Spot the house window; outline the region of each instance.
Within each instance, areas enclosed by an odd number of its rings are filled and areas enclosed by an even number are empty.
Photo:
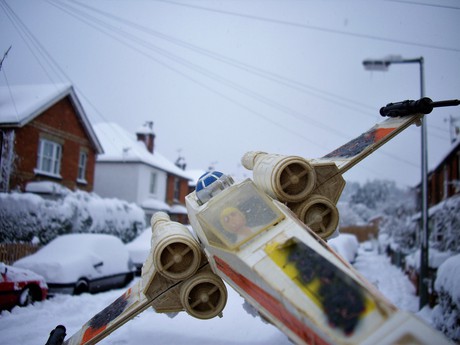
[[[81,151],[80,151],[78,167],[78,172],[77,181],[86,183],[86,168],[87,164],[88,156],[87,152]]]
[[[62,146],[55,142],[45,139],[40,139],[39,145],[37,167],[36,172],[55,176],[60,177],[60,170],[62,151]]]
[[[179,200],[180,192],[180,179],[176,177],[175,176],[174,183],[174,200]]]
[[[156,172],[152,172],[150,176],[150,180],[149,191],[150,194],[155,194],[156,192],[156,184],[157,176]]]

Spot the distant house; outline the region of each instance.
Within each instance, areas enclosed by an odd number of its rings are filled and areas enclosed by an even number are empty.
[[[94,127],[104,149],[104,154],[98,156],[96,164],[95,192],[104,197],[114,197],[136,203],[143,208],[149,221],[152,214],[157,211],[164,211],[170,214],[172,220],[187,224],[188,220],[185,204],[185,198],[189,190],[188,183],[190,179],[188,173],[178,167],[155,150],[155,135],[153,131],[153,122],[149,122],[137,130],[136,137],[114,123],[98,123]]]
[[[457,140],[435,168],[428,173],[428,201],[430,207],[456,194],[460,193],[460,140]]]
[[[32,182],[47,181],[59,184],[72,190],[78,189],[92,191],[94,178],[96,155],[102,152],[102,148],[92,128],[72,86],[67,84],[48,84],[40,85],[0,86],[0,192],[15,190],[25,191],[27,184]]]
[[[430,235],[430,240],[435,246],[443,248],[449,241],[449,245],[457,247],[460,242],[460,229],[456,226],[449,225],[450,223],[456,221],[456,217],[448,212],[457,212],[458,208],[451,205],[457,205],[460,197],[460,139],[458,139],[452,144],[451,148],[434,168],[428,174],[428,193],[429,220],[428,224]],[[421,200],[421,183],[416,188],[418,201]],[[422,214],[419,213],[414,216],[414,221],[418,222]],[[416,236],[420,236],[419,231]],[[420,201],[416,204],[421,205]],[[417,240],[422,241],[419,237]]]

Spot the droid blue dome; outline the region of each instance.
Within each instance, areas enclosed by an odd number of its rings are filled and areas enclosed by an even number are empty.
[[[196,190],[198,192],[203,189],[209,186],[223,176],[223,173],[222,173],[218,171],[211,171],[204,174],[199,178],[197,183]]]

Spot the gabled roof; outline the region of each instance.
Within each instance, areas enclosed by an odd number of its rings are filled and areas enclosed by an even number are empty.
[[[445,162],[449,156],[456,152],[460,150],[460,139],[457,138],[452,144],[450,148],[443,156],[439,161],[439,162],[435,167],[428,171],[428,175],[429,177],[437,171]],[[414,187],[415,188],[420,188],[421,184],[421,182]]]
[[[99,123],[94,125],[94,129],[104,149],[104,154],[97,156],[97,162],[131,162],[142,163],[185,179],[190,180],[191,178],[187,172],[179,168],[174,164],[156,151],[153,154],[148,151],[144,143],[136,139],[135,135],[128,132],[116,123]]]
[[[64,98],[69,96],[78,117],[82,124],[84,129],[98,153],[103,153],[102,147],[73,88],[71,84],[37,84],[33,85],[28,85],[0,86],[0,128],[11,127],[22,127],[34,119],[46,110]]]
[[[460,143],[460,139],[457,138],[452,144],[450,148],[439,161],[439,163],[428,173],[431,173],[438,169],[446,160],[451,154],[456,152],[459,151]]]

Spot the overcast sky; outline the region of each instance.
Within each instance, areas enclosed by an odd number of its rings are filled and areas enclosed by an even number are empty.
[[[391,65],[387,72],[367,72],[362,65],[363,59],[399,55],[405,58],[425,57],[426,95],[435,101],[460,98],[460,3],[454,0],[372,1],[230,0],[226,1],[194,0],[159,1],[137,0],[82,0],[76,1],[46,0],[0,0],[0,54],[12,47],[2,66],[0,85],[72,82],[91,122],[115,122],[134,133],[145,121],[153,121],[156,135],[156,149],[172,161],[182,154],[190,169],[205,169],[211,164],[221,171],[244,176],[245,170],[240,164],[240,158],[247,151],[255,150],[314,158],[323,156],[382,120],[378,112],[387,103],[420,98],[420,73],[418,64]],[[414,186],[420,182],[420,128],[413,126],[374,154],[345,174],[346,180],[364,182],[376,179],[393,179],[401,186]],[[433,168],[450,149],[449,116],[460,118],[460,107],[436,109],[428,117],[429,168]]]

